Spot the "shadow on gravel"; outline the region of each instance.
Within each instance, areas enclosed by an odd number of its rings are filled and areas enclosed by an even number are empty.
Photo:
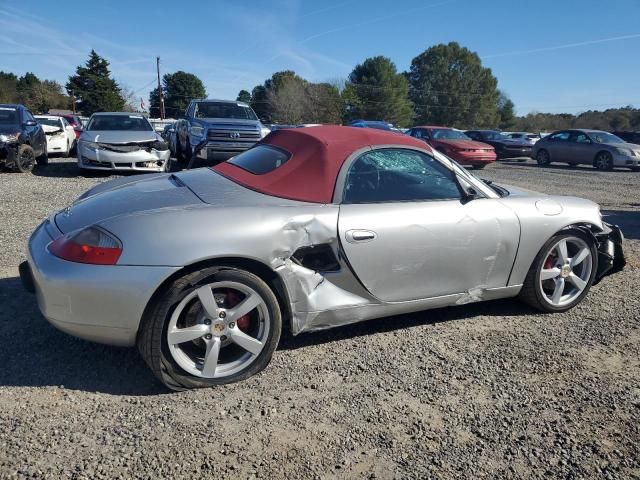
[[[32,173],[37,176],[59,178],[72,178],[83,177],[96,178],[109,177],[113,173],[106,171],[93,171],[81,172],[75,160],[71,160],[67,161],[57,161],[46,166],[35,166]]]
[[[281,340],[279,350],[285,350],[303,348],[308,346],[340,341],[348,339],[425,325],[432,325],[443,322],[447,322],[481,316],[536,315],[540,313],[513,299],[499,300],[424,311],[392,317],[388,317],[366,321],[329,330],[303,334],[296,337],[288,335]]]
[[[631,172],[627,169],[623,169],[617,168],[613,170],[605,172],[601,172],[590,165],[569,165],[565,163],[555,163],[542,167],[533,159],[528,158],[523,160],[521,159],[516,160],[512,159],[499,160],[495,163],[500,164],[519,166],[534,168],[538,169],[555,170],[577,171],[582,172],[614,173],[623,173],[628,174]]]
[[[0,386],[22,386],[30,387],[63,386],[68,389],[119,395],[152,395],[171,393],[158,383],[135,348],[121,348],[102,345],[80,340],[56,330],[43,318],[38,309],[35,296],[24,291],[18,277],[0,279],[0,342],[3,346],[3,364],[0,370]],[[304,334],[297,337],[284,335],[280,343],[278,350],[289,350],[407,328],[463,319],[480,315],[497,316],[532,314],[532,310],[516,301],[504,300],[468,305],[455,308],[446,308],[368,321],[320,332]]]
[[[63,386],[68,389],[119,395],[155,395],[169,392],[160,385],[139,355],[135,348],[117,348],[84,341],[60,332],[50,325],[39,312],[35,296],[23,290],[20,278],[0,278],[0,341],[2,345],[2,367],[0,371],[0,386],[23,386],[30,387]]]
[[[626,239],[640,240],[640,210],[633,211],[621,210],[602,210],[603,220],[608,223],[618,225],[621,229]],[[640,204],[631,204],[635,206],[640,209]]]

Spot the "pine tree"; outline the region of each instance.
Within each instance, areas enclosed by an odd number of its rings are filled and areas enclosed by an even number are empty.
[[[107,60],[101,57],[92,49],[85,66],[77,66],[76,75],[70,77],[66,87],[67,92],[76,96],[78,107],[82,114],[88,116],[95,112],[114,111],[122,111],[125,105],[125,100],[123,99],[121,89],[115,80],[110,77],[109,64]]]

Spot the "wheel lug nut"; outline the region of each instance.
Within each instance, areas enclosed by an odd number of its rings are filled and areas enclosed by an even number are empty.
[[[210,334],[206,334],[205,337],[205,339],[210,340],[212,337],[212,335]]]
[[[221,342],[222,341],[224,341],[228,338],[227,337],[223,335],[223,336],[220,337]]]
[[[226,317],[226,313],[225,311],[221,311],[220,313],[219,311],[219,316],[220,318],[224,318]]]
[[[231,324],[230,322],[228,326],[229,328],[233,328],[235,327],[235,323],[231,322]]]
[[[211,320],[209,319],[207,319],[204,321],[205,325],[211,325]]]

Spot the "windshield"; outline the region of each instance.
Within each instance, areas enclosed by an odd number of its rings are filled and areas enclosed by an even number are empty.
[[[9,124],[14,125],[19,123],[19,118],[17,110],[15,108],[7,107],[0,107],[0,124]]]
[[[432,129],[431,132],[432,138],[436,140],[444,139],[451,140],[471,140],[468,136],[461,132],[455,130],[447,129]]]
[[[509,140],[509,137],[499,132],[494,132],[491,131],[487,132],[483,132],[483,137],[487,140],[494,140],[498,141]]]
[[[617,136],[606,132],[589,132],[589,136],[597,143],[611,144],[622,143],[626,143],[624,140]]]
[[[54,127],[61,128],[60,121],[59,119],[55,119],[43,118],[36,117],[36,119],[41,125],[45,125]]]
[[[153,128],[145,117],[138,115],[97,115],[92,117],[87,127],[87,130],[92,131],[153,131]]]
[[[249,120],[257,120],[257,117],[251,108],[238,103],[222,102],[198,102],[195,107],[194,118],[223,118]]]

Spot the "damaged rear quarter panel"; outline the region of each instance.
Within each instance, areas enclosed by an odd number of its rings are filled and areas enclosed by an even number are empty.
[[[261,262],[277,273],[286,287],[292,312],[292,332],[297,333],[309,329],[312,318],[325,311],[368,304],[374,301],[355,280],[347,266],[342,261],[340,271],[326,274],[306,268],[291,258],[299,248],[328,244],[337,258],[342,258],[337,236],[338,206],[302,203],[286,206],[287,200],[279,200],[280,205],[231,207],[219,208],[210,205],[146,212],[108,219],[100,225],[119,236],[125,248],[118,264],[186,266],[202,261],[227,257],[245,258]]]

